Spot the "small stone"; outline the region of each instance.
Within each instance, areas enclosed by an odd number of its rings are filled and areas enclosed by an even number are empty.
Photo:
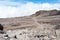
[[[13,37],[17,39],[16,35]]]

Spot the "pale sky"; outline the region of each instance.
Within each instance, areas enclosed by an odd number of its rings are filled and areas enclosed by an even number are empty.
[[[36,11],[41,10],[50,10],[55,9],[60,10],[60,0],[0,0],[0,18],[15,17],[27,16],[35,13]]]

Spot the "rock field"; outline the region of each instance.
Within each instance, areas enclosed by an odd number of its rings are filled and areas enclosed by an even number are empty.
[[[39,10],[41,11],[37,11],[35,14],[28,16],[22,17],[8,18],[0,18],[0,25],[1,23],[0,28],[0,40],[60,40],[60,10],[47,10],[49,11],[43,10]],[[2,25],[2,26],[1,27],[1,25]]]

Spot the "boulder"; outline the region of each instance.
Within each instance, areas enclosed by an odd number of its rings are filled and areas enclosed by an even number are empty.
[[[0,30],[3,30],[3,26],[4,25],[0,24]]]

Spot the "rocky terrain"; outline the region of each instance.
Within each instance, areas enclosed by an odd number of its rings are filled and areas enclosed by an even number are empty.
[[[37,11],[35,14],[28,16],[21,17],[9,18],[0,18],[0,25],[1,23],[0,28],[0,40],[60,40],[60,10],[41,10]],[[1,27],[1,25],[2,25],[2,26]]]

